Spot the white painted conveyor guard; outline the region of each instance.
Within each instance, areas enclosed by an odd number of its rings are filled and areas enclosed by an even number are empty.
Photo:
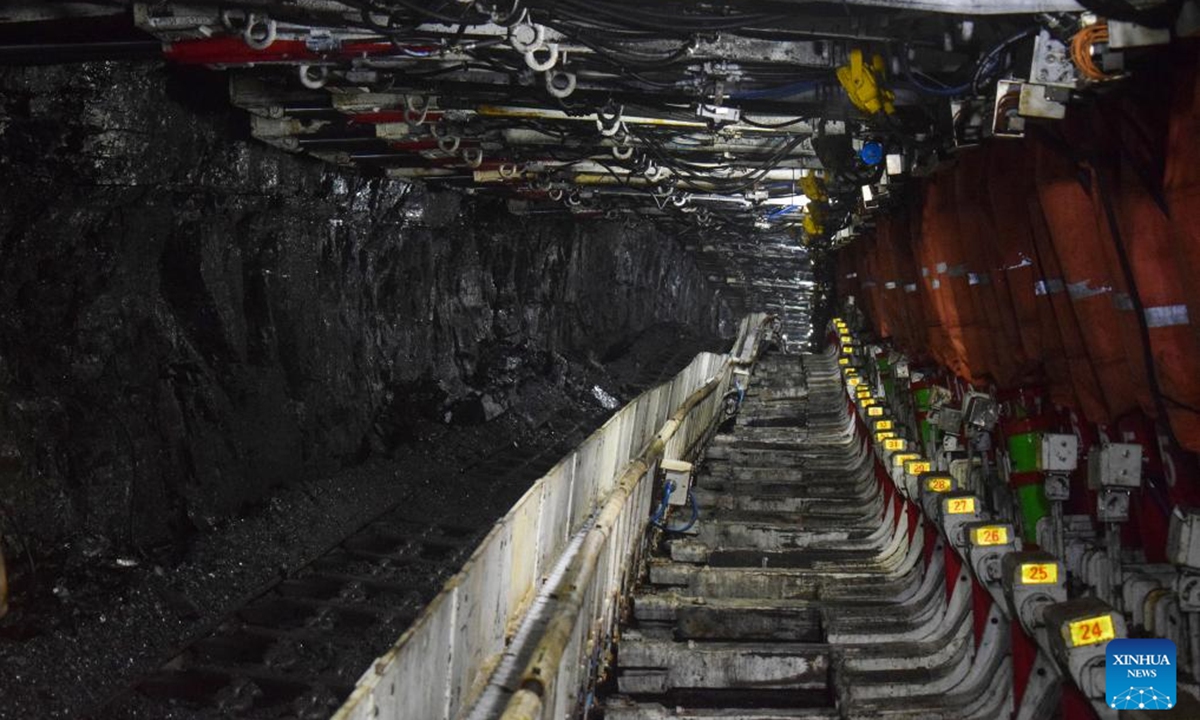
[[[333,720],[446,720],[471,717],[566,718],[580,705],[594,660],[607,649],[615,625],[619,600],[636,567],[649,515],[654,473],[661,457],[684,458],[721,411],[722,397],[732,383],[733,367],[753,361],[767,316],[758,314],[744,318],[737,343],[728,355],[701,353],[673,380],[648,391],[624,407],[534,485],[493,528],[462,568],[392,647],[362,677]]]

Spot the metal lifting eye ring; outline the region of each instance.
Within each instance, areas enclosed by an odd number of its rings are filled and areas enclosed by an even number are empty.
[[[433,123],[429,125],[430,133],[435,139],[439,139],[448,136],[448,130],[443,123]]]
[[[246,45],[257,50],[264,50],[271,46],[277,38],[277,23],[269,17],[252,14],[247,16],[246,23],[242,33],[243,39]]]
[[[578,193],[573,193],[567,197],[566,202],[567,206],[576,207],[582,204],[582,201]]]
[[[623,117],[623,106],[619,106],[611,114],[605,112],[605,109],[601,108],[596,111],[597,120],[601,122],[604,126],[619,124]]]
[[[414,112],[418,110],[427,111],[432,103],[429,99],[419,95],[405,95],[405,106],[406,110],[414,111]],[[421,104],[418,106],[416,102],[416,98],[420,98]]]
[[[299,77],[302,84],[307,88],[315,90],[319,90],[325,86],[329,77],[329,70],[327,66],[313,65],[299,65]]]
[[[544,81],[547,92],[554,97],[561,99],[568,97],[575,91],[577,84],[577,80],[575,74],[568,71],[560,70],[545,73]],[[564,85],[559,88],[558,82],[561,79]]]
[[[510,163],[504,163],[499,166],[498,171],[499,174],[502,178],[509,179],[516,177],[519,169],[517,165]]]
[[[509,28],[508,39],[511,46],[518,52],[527,53],[544,47],[546,30],[543,25],[524,22],[528,18],[522,18],[522,21]],[[534,36],[528,40],[523,39],[517,34],[525,28],[532,30]]]
[[[458,151],[460,143],[460,138],[457,136],[445,136],[437,138],[437,145],[443,152],[452,154]]]
[[[473,169],[478,169],[482,164],[484,155],[482,149],[478,148],[465,148],[460,152],[461,156],[468,166]]]
[[[404,115],[406,121],[414,125],[420,126],[425,124],[432,101],[421,96],[406,95]],[[421,98],[421,103],[419,107],[414,100],[419,97]]]
[[[554,188],[548,191],[549,198],[554,201],[560,201],[563,197],[563,190],[559,188]]]
[[[671,196],[671,203],[677,207],[683,207],[689,203],[690,199],[687,195],[682,194],[678,194]]]
[[[625,132],[625,124],[623,120],[623,105],[611,114],[606,114],[602,109],[596,110],[596,125],[599,132],[606,137],[613,137],[621,133]]]
[[[625,160],[630,158],[633,152],[633,148],[629,146],[616,145],[611,148],[614,158],[620,160]]]
[[[536,56],[536,52],[544,48],[535,48],[525,51],[524,55],[525,61],[528,67],[536,72],[544,72],[550,70],[558,63],[559,57],[559,47],[557,43],[550,43],[544,46],[548,53],[546,61],[539,61]]]

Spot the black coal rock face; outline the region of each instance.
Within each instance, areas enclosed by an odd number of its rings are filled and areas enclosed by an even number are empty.
[[[672,322],[712,336],[731,320],[681,247],[649,225],[513,217],[499,206],[453,192],[364,177],[256,144],[242,136],[245,120],[225,108],[221,76],[182,74],[155,64],[94,64],[0,70],[0,378],[0,530],[36,549],[82,536],[136,549],[181,542],[282,487],[395,453],[395,448],[421,440],[425,424],[479,424],[521,407],[524,380],[562,375],[571,363],[597,362],[651,326]]]

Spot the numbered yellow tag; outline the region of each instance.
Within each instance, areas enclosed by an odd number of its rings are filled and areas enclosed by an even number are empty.
[[[1115,631],[1111,615],[1104,615],[1072,622],[1068,624],[1070,640],[1073,647],[1077,647],[1097,644],[1111,640],[1115,638]]]
[[[841,334],[840,339],[842,344],[848,344],[852,342],[852,337],[848,334]]]
[[[884,439],[884,449],[888,451],[902,451],[906,449],[906,440],[899,438]]]
[[[1058,580],[1058,567],[1057,563],[1025,563],[1020,566],[1020,582],[1027,585],[1032,584],[1057,584]]]
[[[883,431],[875,433],[875,438],[877,443],[883,443],[891,438],[895,438],[895,433],[892,431]]]
[[[907,463],[905,469],[906,473],[912,475],[919,475],[923,473],[930,472],[932,469],[932,464],[928,461],[922,460]]]
[[[972,528],[971,532],[971,543],[977,546],[990,546],[1003,545],[1009,543],[1009,532],[1007,526],[998,525]]]
[[[894,467],[903,467],[905,463],[919,458],[920,456],[915,453],[901,453],[893,456],[892,461]]]
[[[875,431],[893,430],[893,420],[880,420],[874,423]]]
[[[873,407],[868,407],[867,410],[868,417],[879,417],[883,416],[884,412],[884,408],[881,406],[875,406]]]
[[[871,391],[867,388],[861,386],[856,389],[856,394],[860,399],[862,398],[871,397]]]
[[[952,488],[952,478],[948,476],[934,476],[936,477],[927,478],[925,484],[927,491],[937,493],[944,493],[949,492]]]
[[[847,379],[847,383],[849,387],[857,387],[861,382],[861,378],[854,376],[849,376]]]
[[[951,498],[945,502],[945,511],[949,514],[974,514],[976,511],[976,498],[968,497]]]
[[[868,409],[876,405],[876,400],[872,397],[869,396],[865,397],[859,397],[861,407],[868,408]]]
[[[850,358],[846,357],[843,357],[839,358],[839,365],[843,366],[847,366],[850,362]]]

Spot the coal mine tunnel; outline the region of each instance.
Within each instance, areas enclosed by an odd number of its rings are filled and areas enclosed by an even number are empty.
[[[0,4],[0,718],[395,720],[1080,720],[1200,717],[1200,333],[1200,60],[1200,3],[1190,0],[89,0]]]

